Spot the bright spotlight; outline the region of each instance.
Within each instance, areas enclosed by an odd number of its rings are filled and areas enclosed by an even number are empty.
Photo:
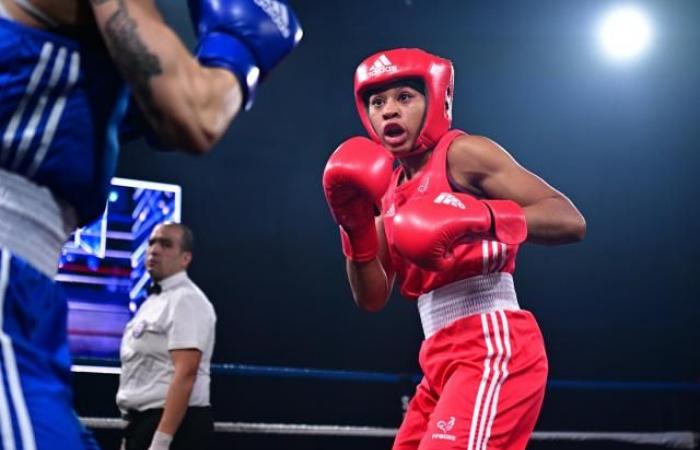
[[[647,16],[639,9],[629,6],[620,7],[610,12],[602,21],[599,32],[599,36],[601,44],[606,53],[613,58],[620,60],[628,60],[640,55],[649,45],[652,35],[652,29],[651,24]]]

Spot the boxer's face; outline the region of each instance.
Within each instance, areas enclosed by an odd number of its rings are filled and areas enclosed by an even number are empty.
[[[375,93],[369,97],[368,106],[368,113],[371,124],[381,140],[384,146],[392,152],[398,154],[412,151],[423,124],[426,107],[426,98],[421,92],[409,86],[397,85]]]
[[[149,238],[146,260],[146,268],[151,277],[154,281],[159,281],[172,275],[180,271],[185,270],[191,259],[191,253],[182,250],[182,231],[179,227],[170,225],[157,225]]]

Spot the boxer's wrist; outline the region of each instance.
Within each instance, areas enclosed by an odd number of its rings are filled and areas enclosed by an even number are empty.
[[[377,255],[379,246],[375,227],[373,221],[370,226],[365,229],[359,230],[355,230],[349,234],[342,226],[339,227],[341,238],[341,244],[343,253],[348,260],[355,262],[367,262],[373,260]]]
[[[491,231],[498,241],[511,245],[517,245],[523,242],[527,239],[527,224],[523,208],[515,202],[510,200],[482,200],[486,205],[490,211],[492,220]]]
[[[243,103],[245,110],[249,110],[253,104],[259,80],[260,71],[250,50],[237,38],[224,33],[212,32],[202,37],[197,48],[197,57],[204,66],[225,69],[231,72],[236,78],[241,88],[243,96]]]

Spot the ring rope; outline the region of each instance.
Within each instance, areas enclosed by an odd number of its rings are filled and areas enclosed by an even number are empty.
[[[279,377],[367,382],[390,383],[394,384],[404,382],[415,384],[420,382],[421,376],[417,374],[397,374],[377,372],[305,368],[224,363],[211,364],[211,373],[215,375],[229,375]],[[621,381],[569,380],[548,380],[547,387],[556,389],[571,390],[622,391],[652,391],[700,393],[700,383],[682,382],[655,382]],[[121,372],[119,360],[112,359],[82,358],[76,360],[72,368],[73,372],[117,374]]]
[[[637,444],[650,444],[679,449],[696,449],[700,440],[700,434],[689,431],[649,432],[585,432],[563,431],[535,431],[532,436],[532,440],[545,441],[561,440],[566,441],[610,441]],[[313,435],[367,437],[394,437],[397,431],[395,428],[369,427],[365,426],[318,425],[302,424],[261,423],[232,422],[216,422],[214,428],[218,432],[298,435]],[[85,426],[95,429],[122,429],[127,425],[124,420],[117,418],[84,417],[80,420]]]

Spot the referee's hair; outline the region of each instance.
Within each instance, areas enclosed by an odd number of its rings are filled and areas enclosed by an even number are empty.
[[[175,227],[181,230],[181,250],[186,252],[193,253],[194,243],[194,239],[192,231],[186,224],[169,221],[159,224],[163,226]]]

